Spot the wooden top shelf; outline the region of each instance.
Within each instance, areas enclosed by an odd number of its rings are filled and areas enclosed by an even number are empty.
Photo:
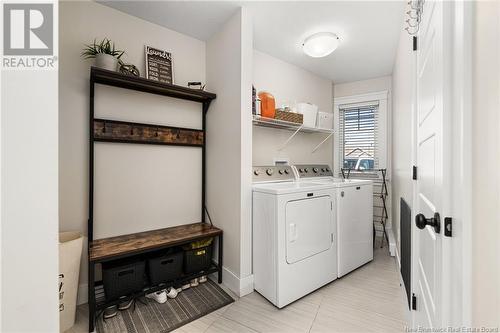
[[[204,223],[189,224],[161,229],[108,238],[96,240],[90,243],[90,249],[89,260],[95,262],[117,259],[121,257],[141,253],[150,250],[159,249],[182,244],[201,238],[216,236],[222,234],[222,230]]]
[[[205,102],[209,102],[216,98],[216,94],[211,93],[204,91],[166,83],[128,75],[125,75],[115,71],[111,71],[95,67],[91,67],[91,73],[90,78],[91,82],[128,89],[166,96],[203,103]]]

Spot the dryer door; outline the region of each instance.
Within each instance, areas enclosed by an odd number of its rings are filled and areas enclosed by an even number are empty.
[[[287,202],[286,207],[286,260],[289,265],[329,249],[332,245],[333,239],[333,232],[332,228],[333,222],[333,204],[330,196],[321,196]]]

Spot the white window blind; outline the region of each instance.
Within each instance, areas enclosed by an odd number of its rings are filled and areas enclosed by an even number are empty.
[[[379,161],[377,140],[379,127],[378,124],[378,103],[367,104],[365,103],[356,105],[345,105],[339,107],[339,138],[340,168],[366,171],[378,169]]]

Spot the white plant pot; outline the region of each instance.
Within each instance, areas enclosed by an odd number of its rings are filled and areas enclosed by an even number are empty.
[[[111,55],[102,53],[101,54],[97,54],[95,58],[95,66],[104,69],[115,71],[117,70],[118,60],[118,59]]]

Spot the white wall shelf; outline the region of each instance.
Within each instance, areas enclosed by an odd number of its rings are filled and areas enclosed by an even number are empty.
[[[325,129],[309,127],[304,126],[301,124],[270,118],[262,117],[258,115],[253,115],[253,124],[256,126],[275,128],[287,130],[292,131],[296,131],[308,133],[320,133],[329,134],[333,133],[333,129]]]
[[[291,122],[270,118],[262,117],[258,115],[253,115],[253,125],[263,127],[282,129],[290,131],[293,131],[293,133],[284,143],[279,150],[283,150],[288,144],[295,136],[298,132],[311,133],[321,133],[327,135],[324,140],[319,143],[312,151],[313,153],[325,142],[334,134],[334,129],[327,129],[307,127],[302,124]]]

